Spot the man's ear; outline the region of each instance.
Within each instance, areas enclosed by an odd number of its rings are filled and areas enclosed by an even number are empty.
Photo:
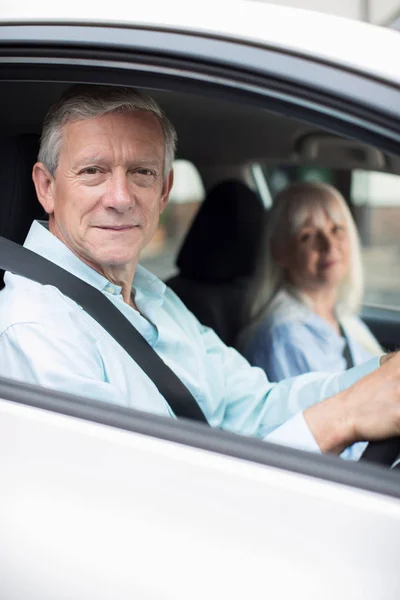
[[[37,162],[33,167],[32,176],[36,190],[37,196],[40,203],[43,207],[46,213],[51,214],[54,212],[54,178],[43,163]]]
[[[169,173],[165,178],[163,182],[163,186],[161,195],[160,204],[160,212],[163,212],[168,200],[170,192],[172,188],[174,179],[174,173],[172,168]]]

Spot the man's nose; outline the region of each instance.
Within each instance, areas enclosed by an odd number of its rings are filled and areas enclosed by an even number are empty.
[[[122,213],[126,212],[132,208],[135,202],[133,191],[129,189],[128,174],[122,169],[113,173],[108,183],[108,186],[106,202],[107,208],[110,208]]]

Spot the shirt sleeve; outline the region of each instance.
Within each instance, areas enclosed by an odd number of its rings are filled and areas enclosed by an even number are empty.
[[[267,436],[264,439],[269,442],[289,446],[293,446],[293,440],[295,440],[295,445],[297,449],[305,450],[311,452],[320,453],[321,451],[306,422],[302,413],[299,413],[291,418],[285,423],[272,432]]]
[[[296,439],[296,448],[299,449],[317,453],[321,453],[320,449],[305,421],[303,414],[299,413],[293,417],[266,437],[265,441],[293,447],[293,440]],[[340,455],[341,459],[354,461],[358,461],[369,443],[366,442],[357,442],[343,451]]]
[[[0,338],[0,359],[1,371],[3,375],[14,379],[56,390],[100,400],[117,404],[123,403],[116,390],[104,380],[104,371],[100,355],[94,351],[95,343],[91,340],[82,343],[82,338],[78,342],[71,331],[69,336],[49,334],[48,328],[38,323],[34,322],[14,324],[4,331]]]
[[[222,392],[224,410],[221,427],[235,432],[259,437],[266,440],[316,452],[319,448],[308,427],[301,413],[307,408],[348,388],[365,375],[379,367],[379,358],[375,357],[363,364],[338,374],[330,374],[318,372],[307,373],[294,378],[285,379],[277,383],[270,382],[262,369],[250,366],[246,359],[232,348],[227,348],[213,331],[203,327],[203,341],[211,364],[224,372],[224,388]],[[219,425],[213,422],[213,414],[206,414],[211,424]]]

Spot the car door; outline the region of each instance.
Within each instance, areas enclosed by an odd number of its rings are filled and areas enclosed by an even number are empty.
[[[236,598],[267,594],[273,597],[323,598],[397,598],[400,590],[397,563],[400,534],[399,482],[396,473],[375,466],[345,463],[334,457],[313,455],[181,421],[171,420],[2,379],[0,395],[0,441],[2,449],[1,539],[0,546],[2,588],[10,598],[205,598]],[[195,97],[217,97],[227,102],[235,101],[320,125],[342,135],[353,136],[395,154],[399,152],[400,126],[400,90],[395,83],[284,49],[191,31],[101,23],[91,26],[90,17],[74,24],[26,21],[0,26],[0,76],[4,99],[15,109],[30,94],[46,93],[49,103],[54,92],[74,81],[137,86]],[[1,127],[25,130],[24,114],[9,109]],[[39,123],[43,113],[32,106],[30,123]]]

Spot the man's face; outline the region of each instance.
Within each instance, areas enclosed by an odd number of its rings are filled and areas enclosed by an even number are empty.
[[[172,182],[172,173],[163,181],[164,149],[164,138],[161,126],[154,115],[145,112],[108,114],[101,117],[69,123],[64,128],[58,167],[54,179],[50,176],[47,184],[37,196],[49,214],[50,230],[85,262],[100,272],[108,268],[135,268],[141,251],[151,239],[157,227],[160,214],[165,207]]]

